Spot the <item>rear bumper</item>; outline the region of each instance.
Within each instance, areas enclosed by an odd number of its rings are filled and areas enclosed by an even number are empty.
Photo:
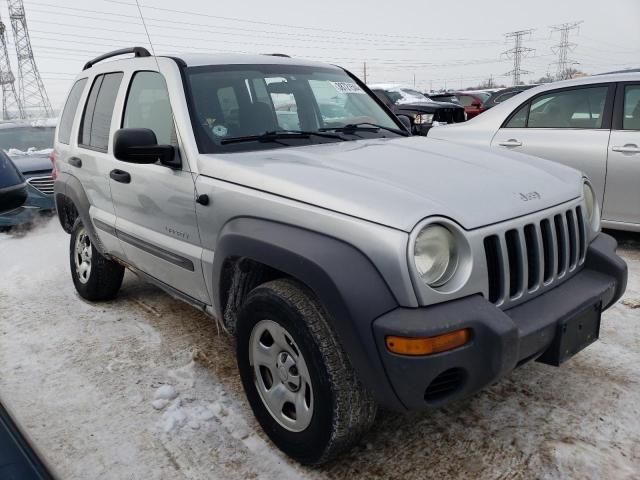
[[[527,302],[505,311],[499,309],[479,295],[419,309],[398,308],[378,318],[373,325],[374,337],[388,377],[396,394],[406,409],[419,409],[440,405],[449,401],[472,394],[492,383],[518,366],[541,355],[551,344],[555,336],[558,323],[600,302],[604,310],[620,298],[626,288],[627,276],[627,264],[615,254],[616,241],[607,235],[601,234],[590,244],[583,270],[559,286]],[[386,349],[385,340],[386,335],[398,335],[410,337],[430,337],[462,328],[469,328],[472,332],[472,340],[464,346],[451,351],[422,357],[410,357],[393,354]],[[443,383],[452,388],[438,390],[444,393],[437,395],[424,395],[431,384],[430,392],[436,391],[433,387]]]

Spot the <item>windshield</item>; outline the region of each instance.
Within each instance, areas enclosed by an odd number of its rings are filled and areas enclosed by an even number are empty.
[[[20,184],[24,181],[21,176],[17,169],[8,156],[0,152],[0,189]]]
[[[186,68],[189,103],[193,125],[200,153],[220,153],[354,140],[365,138],[398,136],[384,128],[399,129],[403,128],[381,106],[350,77],[340,68],[279,65],[226,65]],[[275,138],[271,141],[265,141],[266,137],[256,141],[235,142],[231,139],[262,135],[268,132],[286,131],[319,133],[361,123],[380,125],[380,129],[349,130],[336,135],[291,135],[285,138]]]
[[[0,148],[11,155],[52,149],[54,144],[54,137],[55,127],[47,127],[19,126],[8,128],[0,128]]]

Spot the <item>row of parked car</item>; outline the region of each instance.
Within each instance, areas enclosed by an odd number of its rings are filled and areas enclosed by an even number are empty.
[[[397,115],[406,115],[411,121],[413,134],[426,135],[431,127],[464,122],[518,94],[537,85],[521,85],[502,89],[432,93],[423,93],[411,87],[397,84],[373,84],[369,86],[377,97]]]
[[[53,191],[54,182],[50,157],[52,151],[56,121],[52,119],[0,123],[0,231],[31,222],[40,216],[52,214],[55,210]]]

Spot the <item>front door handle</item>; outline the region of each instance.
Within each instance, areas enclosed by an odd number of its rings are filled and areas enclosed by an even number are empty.
[[[76,157],[72,157],[68,159],[68,163],[72,166],[77,168],[81,168],[82,166],[82,161],[80,158]]]
[[[115,169],[110,172],[110,178],[116,181],[121,183],[128,184],[131,182],[131,177],[129,173],[125,171],[117,169]]]
[[[508,147],[517,147],[522,146],[522,142],[515,139],[509,139],[509,140],[497,143],[501,146]]]
[[[635,144],[626,144],[623,146],[612,146],[612,151],[616,152],[625,153],[640,153],[640,148]]]

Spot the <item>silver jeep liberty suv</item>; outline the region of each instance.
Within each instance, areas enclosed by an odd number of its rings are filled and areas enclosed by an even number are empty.
[[[529,156],[467,147],[408,135],[406,128],[355,76],[338,67],[273,55],[207,55],[153,56],[140,47],[113,52],[88,62],[71,89],[57,129],[55,147],[55,194],[60,222],[70,236],[70,267],[79,296],[95,302],[114,298],[120,288],[125,267],[177,297],[209,313],[236,337],[238,369],[250,404],[263,429],[280,449],[304,464],[320,464],[353,445],[373,423],[378,406],[401,411],[434,407],[480,390],[531,359],[557,365],[598,338],[601,314],[621,296],[626,286],[626,265],[615,253],[616,241],[599,231],[599,208],[589,181],[577,170]],[[133,58],[103,61],[129,52]]]

